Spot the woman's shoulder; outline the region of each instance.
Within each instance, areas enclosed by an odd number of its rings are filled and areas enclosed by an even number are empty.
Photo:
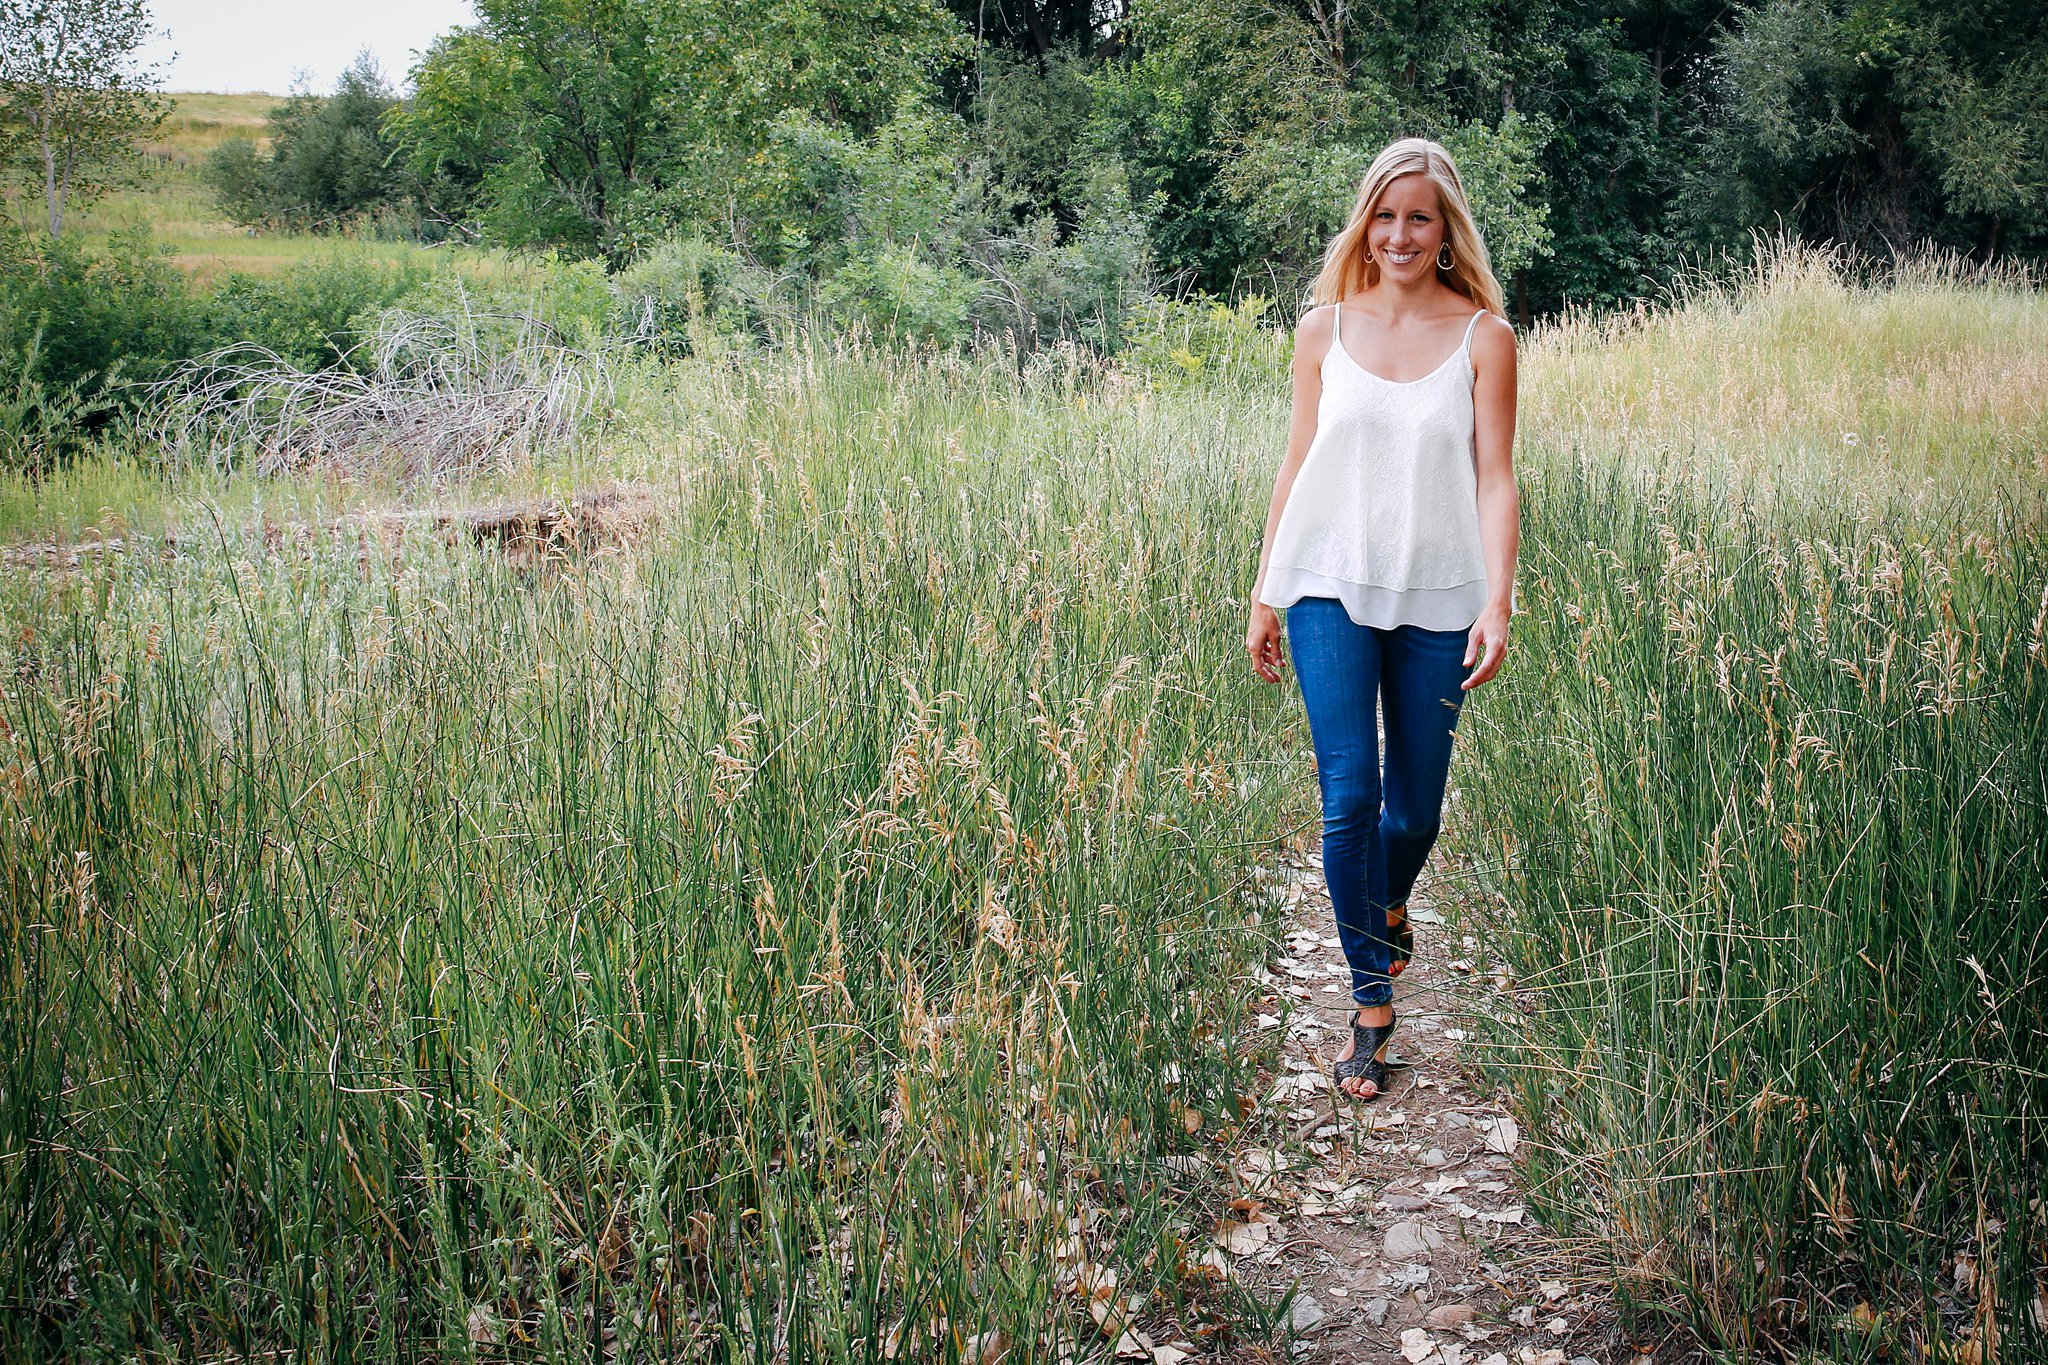
[[[1326,339],[1332,334],[1336,309],[1340,305],[1333,303],[1312,305],[1298,317],[1294,331],[1297,340],[1310,340],[1319,336]]]
[[[1322,304],[1309,307],[1298,317],[1294,332],[1295,345],[1294,352],[1297,360],[1319,363],[1326,354],[1335,334],[1335,321],[1336,304]]]
[[[1472,323],[1471,350],[1475,359],[1483,363],[1489,358],[1512,361],[1517,345],[1515,329],[1503,316],[1489,311],[1479,313]]]

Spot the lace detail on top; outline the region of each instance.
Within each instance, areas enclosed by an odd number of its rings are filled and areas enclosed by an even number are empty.
[[[1354,621],[1383,628],[1408,623],[1431,629],[1469,628],[1487,600],[1487,576],[1478,520],[1470,343],[1481,311],[1470,320],[1460,345],[1433,373],[1411,382],[1390,381],[1362,368],[1342,346],[1340,306],[1323,364],[1317,430],[1295,479],[1278,525],[1260,600],[1278,609],[1309,595],[1338,597]]]

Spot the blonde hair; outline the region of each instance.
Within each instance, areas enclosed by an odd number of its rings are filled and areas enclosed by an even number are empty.
[[[1437,270],[1441,282],[1493,314],[1505,317],[1505,301],[1452,159],[1444,147],[1433,140],[1411,137],[1392,142],[1374,158],[1362,181],[1349,222],[1328,242],[1322,267],[1313,282],[1310,295],[1312,305],[1334,303],[1377,284],[1380,273],[1378,263],[1366,254],[1366,232],[1371,215],[1394,178],[1410,174],[1423,174],[1434,184],[1452,258],[1451,267]]]

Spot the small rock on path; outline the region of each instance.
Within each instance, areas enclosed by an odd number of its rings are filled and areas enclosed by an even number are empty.
[[[1680,1352],[1645,1352],[1617,1329],[1610,1290],[1577,1274],[1569,1251],[1530,1212],[1521,1184],[1519,1127],[1495,1094],[1484,1093],[1463,1049],[1475,1045],[1481,1002],[1501,991],[1482,943],[1448,929],[1419,887],[1410,904],[1417,940],[1416,958],[1396,982],[1394,1056],[1413,1065],[1392,1075],[1388,1094],[1368,1103],[1350,1104],[1333,1091],[1329,1069],[1347,1038],[1348,976],[1316,855],[1288,856],[1256,871],[1285,906],[1285,952],[1257,974],[1259,1025],[1284,1039],[1276,1071],[1262,1076],[1252,1147],[1239,1156],[1246,1194],[1280,1222],[1261,1246],[1229,1259],[1239,1281],[1274,1300],[1294,1286],[1292,1361],[1371,1365],[1628,1365],[1681,1360]]]

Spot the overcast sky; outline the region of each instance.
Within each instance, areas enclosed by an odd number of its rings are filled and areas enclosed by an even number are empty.
[[[372,50],[394,87],[402,87],[416,54],[440,34],[475,19],[468,0],[201,0],[150,0],[151,17],[161,35],[140,53],[143,62],[159,62],[167,91],[287,93],[296,73],[306,72],[315,91],[324,93],[360,49]]]

